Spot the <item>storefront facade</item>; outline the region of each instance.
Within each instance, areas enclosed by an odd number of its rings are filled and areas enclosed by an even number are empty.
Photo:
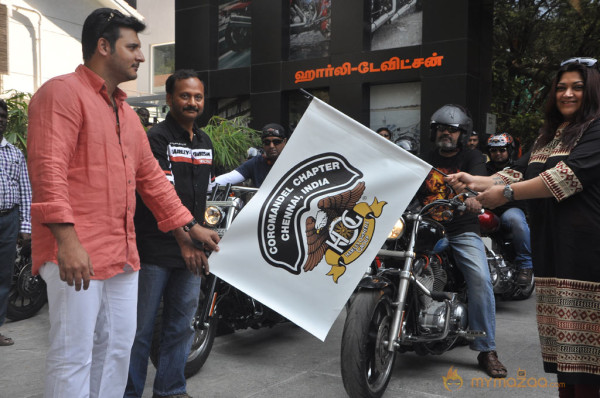
[[[491,87],[492,16],[493,0],[264,0],[242,1],[206,0],[175,0],[175,48],[176,68],[191,68],[200,72],[208,90],[204,119],[216,113],[228,117],[249,113],[252,127],[259,128],[268,122],[278,122],[293,129],[309,101],[299,91],[305,89],[361,123],[374,129],[385,126],[391,129],[395,140],[410,136],[418,141],[422,150],[429,146],[429,117],[442,104],[453,103],[464,105],[471,111],[476,131],[483,133],[489,130]]]

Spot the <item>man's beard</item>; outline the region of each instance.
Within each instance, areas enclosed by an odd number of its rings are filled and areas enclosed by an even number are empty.
[[[438,139],[436,142],[436,146],[443,152],[452,152],[456,150],[458,146],[456,141],[455,143],[452,139]]]

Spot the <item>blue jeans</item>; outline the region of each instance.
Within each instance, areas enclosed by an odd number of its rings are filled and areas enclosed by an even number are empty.
[[[141,397],[144,388],[156,314],[163,297],[163,304],[161,340],[157,369],[153,388],[154,394],[162,396],[186,393],[186,380],[184,374],[185,365],[193,339],[193,328],[191,324],[197,308],[202,277],[194,275],[186,269],[161,267],[156,265],[142,263],[139,277],[137,323],[137,328],[134,342],[131,353],[128,381],[124,397]]]
[[[6,316],[13,271],[16,255],[16,246],[20,225],[18,208],[15,208],[12,212],[0,218],[0,327],[4,324]]]
[[[467,284],[469,329],[486,332],[486,337],[477,338],[471,343],[470,348],[479,351],[488,351],[495,350],[495,300],[483,242],[477,234],[472,232],[468,232],[448,237],[457,265],[463,274]]]
[[[503,230],[512,234],[512,240],[516,255],[515,262],[519,269],[532,268],[530,236],[530,232],[524,212],[519,208],[515,207],[507,210],[501,215],[501,225]]]

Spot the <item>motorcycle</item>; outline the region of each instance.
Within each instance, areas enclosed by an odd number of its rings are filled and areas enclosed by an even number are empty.
[[[235,52],[239,52],[250,48],[251,44],[251,1],[239,1],[231,5],[226,6],[220,11],[221,25],[225,25],[224,32],[224,38],[227,48]]]
[[[220,12],[220,24],[223,34],[225,43],[228,49],[235,52],[241,52],[251,47],[251,31],[252,27],[251,12],[251,8],[252,0],[248,1],[239,1],[225,7]],[[298,34],[306,31],[318,29],[327,40],[330,36],[330,0],[290,0],[290,34]]]
[[[38,275],[32,276],[31,245],[31,240],[26,240],[17,244],[17,253],[9,295],[6,317],[13,321],[17,321],[29,318],[33,316],[44,306],[47,301],[46,285],[42,278]]]
[[[186,379],[192,376],[202,368],[210,353],[215,337],[219,335],[232,333],[236,330],[251,328],[272,327],[278,323],[287,322],[284,317],[214,275],[210,274],[202,284],[198,307],[192,323],[194,334],[192,345],[184,371]],[[207,203],[204,222],[205,226],[214,229],[222,237],[244,205],[256,192],[258,188],[252,188],[226,185],[215,188],[211,197]],[[160,332],[162,324],[162,310],[159,309],[155,322],[150,358],[156,368],[160,343]]]
[[[298,34],[306,31],[318,29],[326,39],[330,39],[330,0],[290,0],[290,34]]]
[[[511,237],[504,231],[502,231],[501,224],[499,217],[489,210],[485,210],[479,217],[480,228],[486,251],[494,293],[503,300],[521,300],[529,298],[534,291],[535,283],[533,277],[527,286],[522,286],[517,283],[518,270],[515,260],[516,254]]]
[[[370,0],[370,21],[371,33],[374,32],[387,22],[391,22],[398,17],[398,15],[402,13],[403,7],[411,4],[411,1],[407,0]]]
[[[453,198],[436,200],[419,209],[412,203],[399,220],[377,256],[381,261],[373,262],[348,303],[341,345],[341,370],[344,387],[350,397],[381,397],[389,383],[397,353],[413,351],[420,355],[441,354],[462,342],[485,336],[485,332],[469,330],[468,325],[466,283],[451,254],[445,228],[431,217],[432,213],[441,215],[444,220],[450,220],[455,211],[465,212],[464,193]]]

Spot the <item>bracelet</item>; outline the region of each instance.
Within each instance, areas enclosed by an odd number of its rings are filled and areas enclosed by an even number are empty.
[[[197,224],[197,222],[195,218],[190,221],[190,222],[183,226],[183,230],[186,232],[189,232],[193,226]]]

